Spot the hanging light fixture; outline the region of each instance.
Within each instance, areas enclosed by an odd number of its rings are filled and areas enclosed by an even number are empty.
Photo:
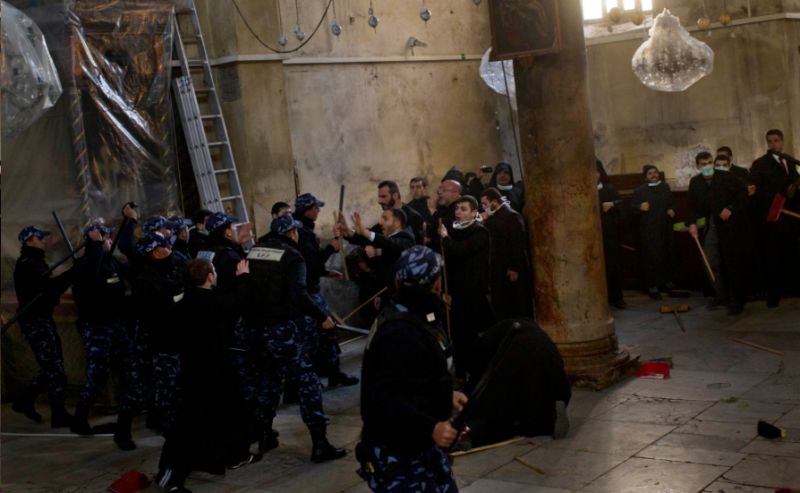
[[[282,18],[281,7],[281,3],[279,0],[277,3],[279,30],[280,33],[278,42],[281,47],[285,47],[288,43],[288,39],[285,34],[283,29]]]
[[[333,19],[331,23],[331,32],[333,35],[338,37],[342,33],[342,29],[340,25],[337,20],[336,7],[335,0],[332,0],[333,14]]]
[[[632,59],[632,70],[642,83],[653,90],[669,92],[677,92],[684,91],[702,78],[713,72],[714,52],[708,45],[694,38],[680,23],[679,19],[665,10],[655,18],[649,33],[650,37],[636,51]]]
[[[305,33],[301,29],[299,21],[299,7],[298,0],[295,0],[296,14],[296,23],[294,29],[294,33],[298,41],[302,41],[305,37]]]
[[[378,25],[379,21],[378,17],[374,15],[373,3],[372,0],[370,0],[370,5],[368,11],[368,23],[371,28],[376,29],[377,25]]]
[[[427,23],[428,20],[430,20],[432,14],[430,10],[425,6],[425,0],[422,0],[422,5],[419,12],[419,15],[422,20]]]

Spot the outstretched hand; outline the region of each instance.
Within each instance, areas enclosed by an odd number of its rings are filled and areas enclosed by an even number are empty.
[[[248,274],[250,273],[249,268],[249,264],[248,260],[244,259],[242,259],[237,263],[236,270],[236,276],[238,276],[244,274]]]

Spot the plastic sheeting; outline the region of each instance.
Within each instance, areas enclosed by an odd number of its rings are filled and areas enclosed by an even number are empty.
[[[17,233],[25,225],[34,224],[57,233],[49,211],[56,210],[61,215],[74,244],[80,243],[80,227],[92,218],[103,217],[112,224],[120,221],[120,209],[126,201],[137,201],[143,214],[180,212],[170,92],[170,80],[173,34],[172,22],[173,2],[154,0],[109,1],[105,0],[8,0],[38,23],[44,34],[60,76],[64,93],[55,106],[27,129],[3,142],[2,246],[4,287],[9,285],[9,266],[18,253]],[[54,259],[64,252],[63,248],[52,253]]]
[[[655,18],[653,26],[649,31],[650,37],[637,50],[632,59],[632,69],[641,82],[648,87],[655,90],[669,92],[685,91],[695,83],[713,72],[714,52],[708,45],[694,38],[680,23],[679,19],[665,10]]]
[[[54,105],[63,92],[56,68],[48,50],[44,35],[37,25],[27,15],[2,0],[2,73],[0,77],[0,84],[2,88],[2,130],[4,138],[18,133],[28,127]]]

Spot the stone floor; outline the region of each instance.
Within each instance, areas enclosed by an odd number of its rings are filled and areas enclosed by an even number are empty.
[[[462,493],[561,492],[773,492],[778,487],[800,488],[800,299],[785,300],[779,308],[770,310],[761,303],[748,305],[743,315],[731,319],[723,310],[708,312],[699,298],[688,299],[693,311],[681,316],[687,331],[682,333],[673,316],[658,314],[659,303],[630,294],[629,309],[615,313],[620,343],[644,359],[672,356],[675,365],[670,380],[629,379],[601,392],[576,391],[569,410],[573,426],[567,439],[556,442],[544,437],[524,440],[508,446],[457,458],[454,467]],[[162,439],[145,430],[140,420],[136,424],[137,451],[119,452],[108,437],[81,438],[27,422],[4,405],[2,409],[2,492],[100,492],[124,472],[135,469],[149,474],[155,473]],[[357,476],[352,450],[359,433],[358,387],[325,392],[325,405],[332,417],[331,441],[348,447],[348,458],[317,466],[308,461],[310,443],[295,406],[281,409],[277,422],[282,444],[258,463],[223,476],[193,475],[187,485],[195,492],[243,493],[248,492],[368,492]],[[788,430],[786,439],[772,441],[757,437],[756,423],[761,418]],[[363,339],[345,345],[343,359],[347,371],[358,372]],[[734,342],[738,338],[783,351],[783,357]]]

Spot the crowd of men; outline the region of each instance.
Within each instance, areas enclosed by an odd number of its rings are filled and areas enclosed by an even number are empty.
[[[328,244],[323,246],[314,227],[324,203],[308,192],[273,206],[269,232],[254,241],[250,227],[225,213],[200,211],[192,218],[152,216],[141,223],[136,206],[126,203],[117,235],[100,220],[85,228],[86,251],[67,272],[52,277],[45,258],[47,232],[30,226],[19,233],[22,250],[13,276],[20,306],[19,322],[42,371],[16,398],[12,408],[39,422],[42,418],[35,409],[36,395],[48,387],[52,424],[85,436],[109,430],[89,424],[89,415],[113,368],[120,372],[120,412],[113,430],[115,443],[123,450],[136,448],[130,428],[135,415],[147,410],[147,426],[165,436],[157,480],[167,491],[186,492],[184,482],[192,470],[217,474],[252,463],[280,443],[273,422],[280,401],[297,403],[312,440],[312,462],[335,460],[346,454],[327,440],[321,378],[327,378],[328,387],[355,385],[360,380],[341,371],[335,318],[321,291],[322,277],[341,278],[341,274],[327,267],[329,258],[350,243],[346,266],[375,322],[366,346],[362,372],[361,404],[364,427],[357,453],[359,472],[373,490],[457,491],[444,451],[456,442],[469,422],[479,442],[522,434],[566,435],[570,390],[557,349],[533,322],[532,277],[523,207],[525,194],[507,162],[466,174],[453,167],[429,197],[427,179],[415,176],[409,184],[412,200],[405,204],[397,183],[383,180],[376,188],[380,222],[368,228],[359,212],[339,216]],[[766,216],[776,193],[786,197],[790,205],[798,201],[797,161],[783,153],[781,131],[767,133],[769,152],[748,171],[734,166],[729,148],[697,155],[698,174],[689,185],[690,212],[685,221],[691,235],[703,241],[718,275],[712,304],[728,303],[731,314],[740,313],[754,273],[741,270],[746,254],[763,259],[768,306],[777,306],[783,287],[781,261],[792,256],[798,228],[787,219],[767,223]],[[670,243],[675,217],[669,188],[653,165],[644,167],[645,184],[635,190],[629,209],[639,216],[647,287],[652,297],[671,287]],[[86,380],[73,416],[65,409],[65,376],[61,348],[52,315],[62,293],[71,286],[78,312],[78,327],[87,352]],[[598,160],[598,193],[603,228],[610,303],[625,308],[620,282],[619,227],[622,203]],[[523,364],[531,380],[526,392],[494,391],[500,396],[521,395],[519,402],[477,397],[486,391],[485,374],[501,372],[519,376]],[[471,406],[473,421],[450,419]],[[113,255],[117,244],[125,260]]]
[[[774,204],[781,205],[790,211],[800,209],[800,194],[796,193],[800,186],[799,161],[784,152],[784,135],[779,129],[773,129],[766,133],[767,153],[752,163],[749,169],[734,164],[732,149],[727,146],[720,147],[713,156],[710,152],[699,152],[695,158],[697,173],[690,181],[688,193],[688,212],[684,218],[677,218],[670,188],[662,179],[658,169],[650,164],[643,166],[644,184],[636,188],[630,201],[629,212],[638,217],[645,285],[650,298],[661,299],[661,293],[676,288],[672,278],[675,259],[673,240],[676,223],[683,219],[682,225],[701,247],[707,260],[709,309],[727,305],[729,315],[740,315],[747,300],[764,296],[768,307],[777,307],[781,298],[791,289],[791,275],[800,243],[800,219],[781,215]],[[624,212],[620,195],[609,182],[602,165],[598,160],[598,191],[600,199],[610,303],[620,308],[625,307],[621,289],[620,238],[620,219]]]

